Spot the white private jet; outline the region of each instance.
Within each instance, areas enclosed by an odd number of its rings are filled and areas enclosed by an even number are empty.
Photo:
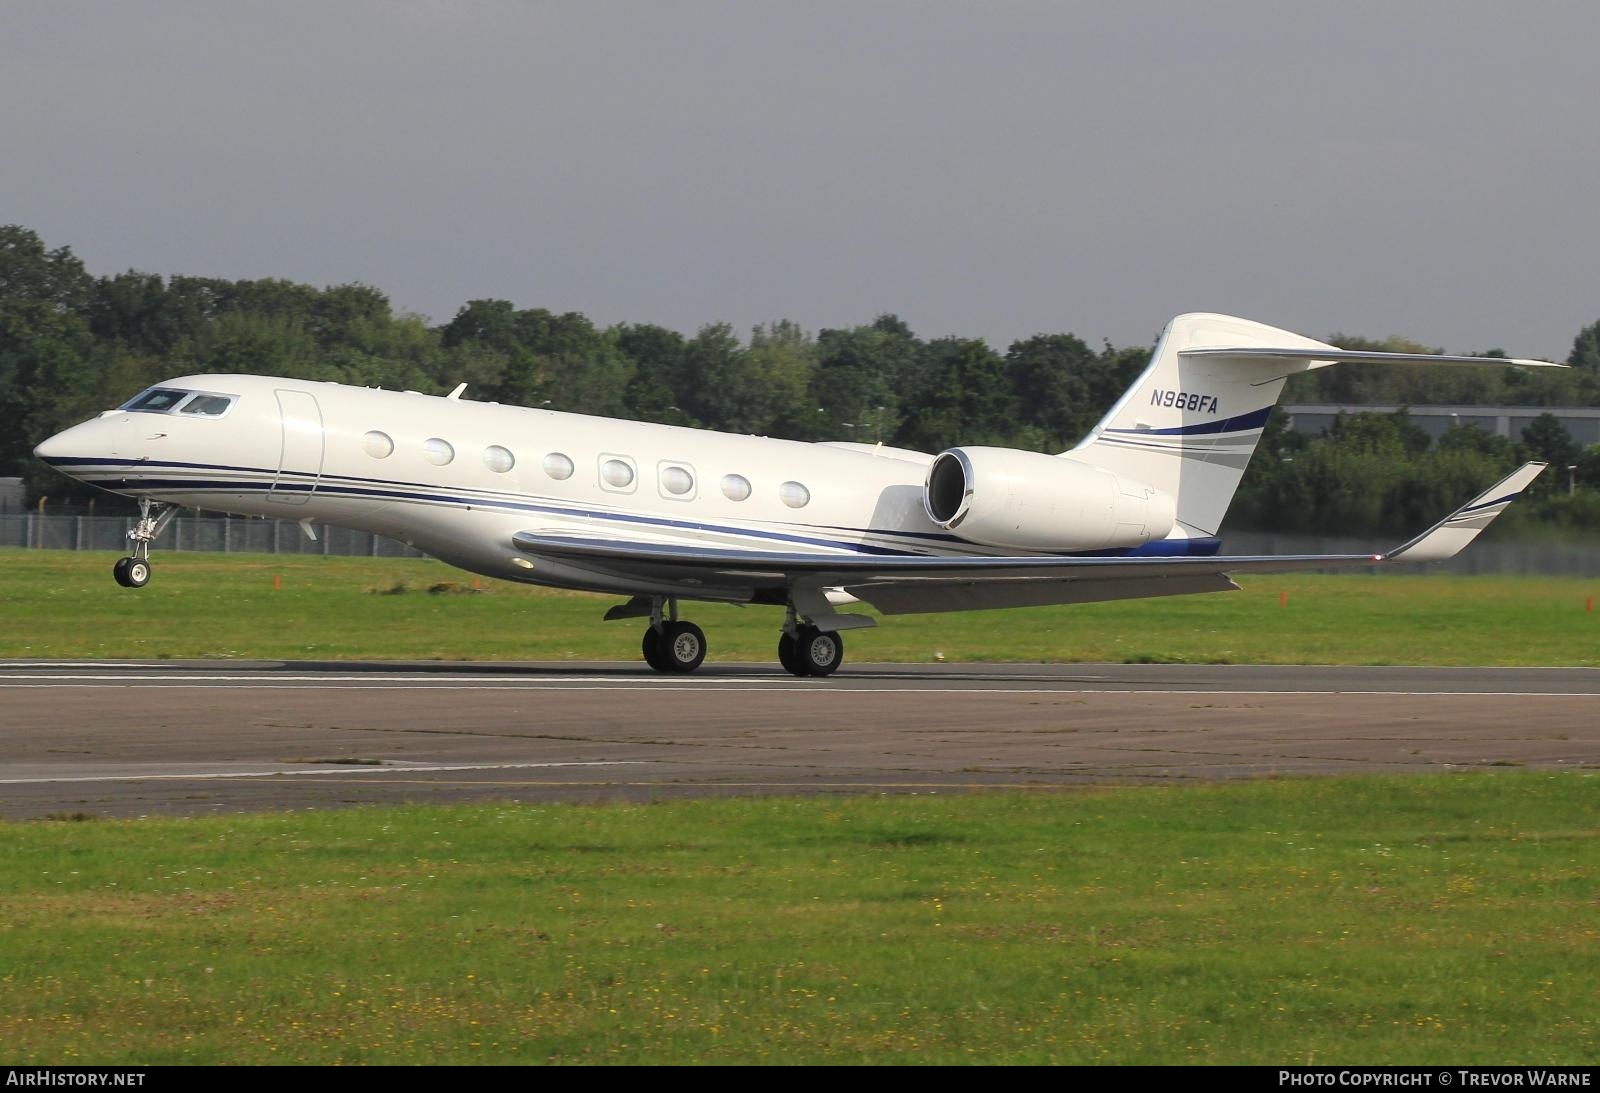
[[[838,610],[862,600],[886,614],[1074,603],[1235,589],[1229,574],[1439,560],[1456,554],[1526,488],[1545,465],[1530,462],[1413,540],[1384,554],[1221,557],[1216,533],[1287,376],[1341,362],[1551,367],[1549,362],[1348,351],[1244,319],[1189,313],[1169,323],[1145,372],[1077,447],[1059,455],[986,447],[956,447],[936,455],[867,444],[805,443],[466,401],[462,385],[444,397],[245,375],[190,375],[165,382],[38,445],[34,454],[68,475],[138,500],[142,515],[113,574],[123,586],[141,587],[150,579],[149,549],[180,505],[296,520],[310,536],[317,521],[384,534],[458,567],[492,577],[631,597],[604,618],[648,618],[643,657],[656,671],[691,672],[706,656],[705,634],[677,614],[680,599],[785,607],[777,657],[796,676],[828,676],[842,663],[844,630],[875,625],[874,618]]]

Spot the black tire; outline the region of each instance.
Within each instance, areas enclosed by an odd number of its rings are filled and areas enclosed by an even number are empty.
[[[127,572],[129,566],[133,559],[129,557],[124,557],[117,560],[113,568],[113,575],[117,584],[123,587],[132,587],[129,582]]]
[[[820,677],[830,676],[843,661],[844,647],[841,634],[834,632],[822,632],[812,625],[799,627],[797,638],[797,659],[804,666],[806,675]]]
[[[150,564],[146,559],[130,558],[126,571],[128,586],[134,588],[144,587],[150,581],[151,571]]]
[[[643,657],[648,666],[659,672],[666,672],[672,670],[662,655],[663,649],[661,632],[653,627],[647,627],[642,640],[642,651]]]
[[[686,674],[695,671],[705,659],[707,648],[704,632],[693,623],[680,621],[666,624],[662,629],[661,640],[661,657],[667,671]]]
[[[804,678],[808,673],[800,657],[797,639],[785,630],[780,636],[778,647],[778,658],[782,667],[793,675]]]

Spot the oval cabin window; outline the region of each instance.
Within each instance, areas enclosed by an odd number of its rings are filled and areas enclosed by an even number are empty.
[[[483,461],[486,467],[495,473],[507,473],[515,466],[515,456],[506,448],[495,444],[484,449],[483,456]]]
[[[601,465],[601,475],[606,484],[617,489],[624,489],[631,485],[634,479],[634,470],[627,462],[613,458],[604,460]]]
[[[810,497],[809,490],[803,485],[797,482],[790,481],[782,484],[779,491],[781,501],[789,507],[797,509],[804,507],[809,503]]]
[[[427,461],[437,466],[443,466],[452,462],[455,453],[453,447],[446,441],[440,438],[430,438],[423,444],[423,452]]]
[[[565,480],[571,478],[576,468],[571,458],[561,453],[550,453],[543,459],[543,469],[548,476],[555,480]]]
[[[373,430],[365,433],[362,439],[363,450],[370,456],[377,459],[387,458],[394,452],[394,442],[388,435],[380,431]]]
[[[748,499],[752,492],[752,486],[748,479],[738,474],[728,474],[723,477],[720,484],[722,493],[730,500],[740,502]]]
[[[685,468],[678,466],[669,466],[662,469],[660,476],[660,482],[663,490],[672,496],[683,496],[691,492],[694,487],[694,480],[692,474]]]

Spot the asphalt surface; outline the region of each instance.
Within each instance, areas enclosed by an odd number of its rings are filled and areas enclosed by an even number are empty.
[[[800,680],[764,666],[711,664],[692,677],[664,677],[634,665],[0,661],[0,816],[188,814],[418,801],[635,799],[741,793],[933,792],[1004,787],[1049,790],[1088,784],[1489,767],[1600,768],[1600,670],[1156,665],[849,665],[828,680]]]

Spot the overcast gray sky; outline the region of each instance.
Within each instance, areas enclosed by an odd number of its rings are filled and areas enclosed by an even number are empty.
[[[1055,2],[470,2],[453,0],[91,3],[0,0],[0,222],[18,222],[77,252],[91,269],[369,283],[438,323],[476,296],[692,331],[704,322],[793,318],[811,331],[897,312],[921,335],[981,335],[997,347],[1041,331],[1144,345],[1179,311],[1226,310],[1307,333],[1405,334],[1457,352],[1500,346],[1516,355],[1565,357],[1579,328],[1600,318],[1600,66],[1600,4],[1584,2]]]

